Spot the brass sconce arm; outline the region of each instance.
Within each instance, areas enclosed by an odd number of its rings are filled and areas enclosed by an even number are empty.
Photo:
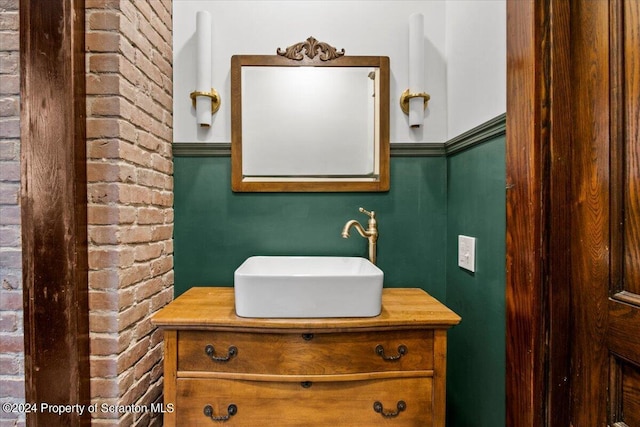
[[[402,110],[405,114],[409,114],[409,103],[410,99],[415,98],[419,98],[417,97],[423,98],[424,102],[424,109],[426,109],[428,105],[428,101],[430,100],[430,95],[424,92],[418,93],[410,93],[409,89],[406,89],[402,94],[400,98],[400,105]]]
[[[211,88],[211,92],[201,91],[194,91],[190,93],[190,97],[192,101],[192,104],[195,109],[196,105],[196,97],[201,96],[206,96],[212,99],[211,113],[214,114],[219,110],[221,103],[220,97],[215,89]]]

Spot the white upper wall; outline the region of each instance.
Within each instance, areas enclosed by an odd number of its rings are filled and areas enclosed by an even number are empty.
[[[174,74],[174,142],[231,142],[230,91],[230,57],[235,54],[275,54],[277,47],[284,48],[312,36],[339,49],[345,48],[346,55],[380,55],[389,57],[391,68],[391,95],[390,122],[391,142],[443,142],[505,111],[505,33],[506,21],[505,0],[338,1],[210,0],[173,0]],[[197,127],[189,95],[195,88],[195,19],[197,10],[208,10],[212,15],[213,85],[222,98],[222,106],[214,116],[211,129]],[[416,130],[409,129],[407,116],[398,107],[400,94],[408,87],[408,21],[410,14],[421,12],[425,19],[426,90],[431,96],[423,128]]]
[[[451,139],[501,114],[506,112],[506,0],[447,0],[446,5],[446,38],[447,78],[447,114],[448,122],[447,137]]]

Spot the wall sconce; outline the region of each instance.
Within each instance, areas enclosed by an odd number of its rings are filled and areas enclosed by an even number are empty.
[[[409,115],[409,125],[413,128],[418,128],[422,126],[424,119],[424,112],[427,107],[430,95],[424,92],[425,69],[424,60],[424,19],[422,13],[411,14],[409,21],[409,88],[402,93],[400,100],[400,105],[403,112]]]
[[[210,127],[212,122],[212,115],[218,111],[221,101],[217,91],[211,87],[212,66],[211,41],[211,18],[209,12],[205,11],[198,11],[196,17],[196,90],[190,94],[192,104],[196,111],[197,123],[202,127]]]

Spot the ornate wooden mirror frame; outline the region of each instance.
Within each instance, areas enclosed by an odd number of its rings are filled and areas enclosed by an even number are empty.
[[[389,58],[382,56],[344,56],[344,49],[339,51],[333,47],[310,37],[306,41],[290,46],[285,50],[277,49],[277,55],[234,55],[231,60],[231,104],[232,126],[231,148],[232,164],[232,190],[238,192],[326,192],[389,191],[389,107],[390,77]],[[301,176],[269,176],[256,178],[244,176],[243,170],[242,67],[352,67],[375,68],[377,76],[375,83],[376,98],[375,143],[375,171],[373,175],[335,176],[319,176],[315,177]]]

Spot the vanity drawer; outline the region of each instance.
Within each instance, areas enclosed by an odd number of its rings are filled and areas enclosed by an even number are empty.
[[[282,375],[322,375],[396,371],[433,370],[433,330],[401,330],[395,331],[340,333],[321,333],[311,334],[245,333],[202,331],[178,331],[178,371],[190,371]]]
[[[260,425],[283,426],[369,426],[380,425],[403,426],[433,426],[433,415],[431,405],[432,379],[425,377],[413,378],[335,382],[314,382],[308,385],[297,382],[276,382],[204,379],[181,379],[177,380],[176,424],[180,426],[211,426],[217,424],[228,426],[256,426]],[[211,417],[229,418],[215,421]]]

